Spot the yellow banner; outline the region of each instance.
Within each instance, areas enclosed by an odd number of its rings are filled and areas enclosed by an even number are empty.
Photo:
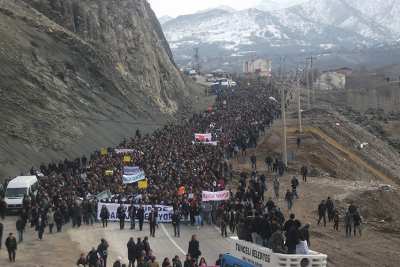
[[[112,176],[113,174],[113,170],[106,170],[105,173],[106,176]]]
[[[141,189],[147,189],[148,185],[148,183],[147,179],[143,180],[142,180],[138,182],[138,188]]]
[[[101,148],[101,155],[103,156],[108,154],[107,148]]]

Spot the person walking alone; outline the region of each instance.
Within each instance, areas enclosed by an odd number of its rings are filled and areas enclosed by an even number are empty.
[[[153,208],[148,217],[150,229],[150,235],[151,237],[155,237],[155,233],[157,220],[156,216],[155,211]]]
[[[254,170],[258,169],[257,168],[256,164],[257,160],[256,155],[253,153],[250,158],[251,164],[251,168]]]
[[[117,210],[117,213],[116,213],[118,220],[119,218],[120,230],[121,230],[125,229],[124,228],[126,213],[126,210],[124,206],[122,205],[124,204],[120,204],[120,205]]]
[[[10,233],[5,242],[6,247],[8,252],[9,260],[11,262],[15,262],[17,246],[17,242],[15,237],[14,237],[12,233]]]
[[[302,176],[303,182],[307,182],[308,169],[307,166],[303,165],[305,166],[302,166],[300,171]]]
[[[135,221],[137,212],[137,208],[136,207],[133,203],[133,201],[131,205],[129,208],[128,213],[129,211],[130,225],[130,229],[133,230],[135,229]]]
[[[293,203],[293,193],[288,189],[285,196],[285,200],[287,203],[287,207],[289,211],[292,209]]]
[[[200,246],[199,242],[197,239],[196,235],[192,235],[192,237],[189,243],[188,252],[188,253],[190,256],[194,261],[197,266],[197,264],[198,260],[201,255]]]
[[[25,224],[24,220],[20,217],[19,217],[16,222],[16,226],[18,238],[18,241],[19,243],[23,241],[23,233],[25,228]]]
[[[143,228],[144,216],[144,209],[142,205],[141,204],[137,212],[137,216],[139,221],[139,229],[141,232]]]
[[[181,216],[179,212],[180,211],[174,211],[173,215],[172,216],[172,222],[174,229],[174,236],[176,237],[180,237],[180,226]]]
[[[103,205],[100,212],[100,216],[102,223],[103,228],[107,228],[108,224],[108,220],[110,216],[110,212],[109,211],[105,205]]]

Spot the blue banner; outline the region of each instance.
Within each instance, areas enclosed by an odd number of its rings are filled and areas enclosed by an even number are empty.
[[[127,166],[125,166],[123,172],[123,183],[126,184],[134,183],[139,181],[145,179],[145,174],[143,170],[140,170],[140,168],[136,166],[131,167]]]

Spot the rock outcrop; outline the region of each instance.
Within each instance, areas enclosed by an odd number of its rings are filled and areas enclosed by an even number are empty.
[[[173,62],[172,55],[155,15],[146,0],[0,0],[0,179],[52,159],[77,156],[102,146],[111,145],[132,134],[137,128],[151,130],[174,118],[189,100],[189,93],[185,82]]]

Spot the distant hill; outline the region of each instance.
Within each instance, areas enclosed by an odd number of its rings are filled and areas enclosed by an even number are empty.
[[[217,57],[221,59],[220,63],[229,63],[236,62],[255,55],[272,57],[281,55],[334,53],[341,51],[357,50],[372,48],[380,44],[396,43],[400,38],[400,0],[309,0],[293,6],[276,10],[271,8],[240,10],[242,11],[228,11],[221,9],[214,9],[190,15],[180,16],[163,24],[162,26],[167,39],[178,62],[189,62],[193,56],[193,47],[199,47],[203,58],[211,60]]]

